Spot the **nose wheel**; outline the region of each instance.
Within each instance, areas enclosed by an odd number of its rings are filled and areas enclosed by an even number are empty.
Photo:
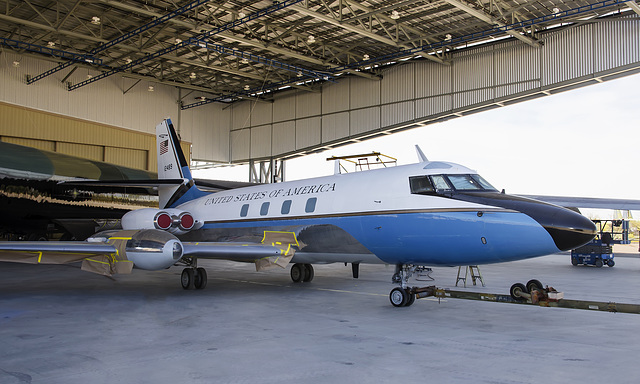
[[[416,296],[413,289],[407,286],[408,281],[414,272],[421,272],[427,269],[425,267],[403,264],[396,265],[396,269],[391,282],[402,285],[391,290],[389,297],[391,304],[395,307],[406,307],[410,306],[415,302]]]
[[[391,304],[395,307],[407,307],[412,305],[415,301],[416,297],[414,293],[412,293],[410,288],[406,288],[396,287],[391,291],[389,296]]]

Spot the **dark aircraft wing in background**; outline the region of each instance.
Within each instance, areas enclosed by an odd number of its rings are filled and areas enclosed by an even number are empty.
[[[535,195],[520,195],[524,197],[542,201],[568,208],[606,209],[617,210],[640,210],[640,200],[624,199],[597,198],[575,197],[549,196]]]
[[[119,227],[119,220],[123,214],[133,209],[158,206],[157,191],[151,187],[157,179],[156,173],[19,145],[0,142],[0,209],[3,213],[0,217],[0,236],[7,238],[18,238],[34,240],[47,238],[53,235],[64,235],[64,239],[84,239],[98,231]],[[252,184],[241,182],[196,179],[196,184],[203,190],[213,192],[247,186]],[[75,183],[71,181],[79,179],[86,181]],[[93,183],[86,180],[98,181]]]

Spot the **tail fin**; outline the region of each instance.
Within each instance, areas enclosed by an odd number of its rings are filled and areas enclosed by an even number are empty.
[[[206,193],[202,192],[196,187],[188,164],[180,145],[176,132],[170,119],[166,119],[156,126],[156,131],[158,162],[158,179],[184,179],[183,184],[175,186],[160,186],[158,190],[159,196],[159,206],[161,209],[174,207],[186,202],[205,195]]]

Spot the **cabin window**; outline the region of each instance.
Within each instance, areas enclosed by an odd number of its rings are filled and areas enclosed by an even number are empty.
[[[268,214],[270,204],[269,202],[265,202],[261,205],[260,214],[262,216],[264,216]]]
[[[317,198],[313,197],[315,198],[309,198],[306,203],[305,210],[306,213],[310,213],[315,211],[316,206]]]
[[[434,190],[433,186],[427,176],[417,176],[415,177],[410,177],[409,182],[412,195],[413,194],[433,194]]]
[[[281,210],[281,214],[289,214],[290,212],[292,201],[290,200],[285,200],[282,204]]]
[[[242,217],[246,217],[248,215],[249,205],[250,204],[245,204],[241,207],[240,216]]]

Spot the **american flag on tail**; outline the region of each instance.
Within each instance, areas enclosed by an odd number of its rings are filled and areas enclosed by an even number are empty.
[[[168,152],[168,140],[163,140],[165,141],[160,142],[159,154],[162,155]]]

